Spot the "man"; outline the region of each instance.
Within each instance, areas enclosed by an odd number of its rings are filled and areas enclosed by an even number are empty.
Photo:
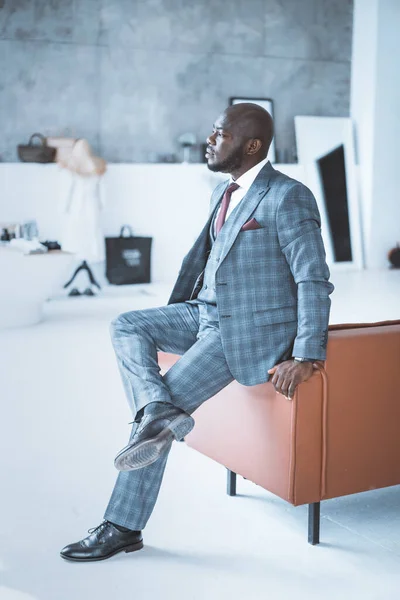
[[[325,360],[330,302],[329,295],[332,291],[320,229],[320,219],[314,196],[305,186],[273,169],[266,157],[273,134],[273,124],[269,113],[257,105],[246,103],[229,107],[217,120],[207,142],[207,161],[209,170],[230,173],[230,180],[217,186],[212,195],[209,218],[198,238],[184,260],[167,306],[122,314],[112,323],[112,338],[126,394],[135,418],[131,438],[115,459],[115,466],[121,471],[105,514],[105,520],[82,541],[68,546],[61,551],[62,558],[81,561],[102,560],[122,551],[131,552],[143,547],[142,532],[155,505],[172,441],[186,436],[195,424],[191,415],[204,401],[212,397],[234,379],[245,385],[261,384],[270,378],[277,391],[287,398],[292,398],[297,385],[312,376],[313,360]],[[157,350],[181,354],[181,358],[161,377],[157,360]]]

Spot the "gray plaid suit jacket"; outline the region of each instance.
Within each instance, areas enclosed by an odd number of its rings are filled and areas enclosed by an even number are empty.
[[[279,362],[293,356],[324,360],[326,356],[330,302],[329,295],[335,287],[329,282],[329,270],[325,261],[325,253],[320,228],[320,217],[315,198],[307,187],[276,170],[268,162],[260,172],[248,192],[227,220],[219,234],[222,247],[215,284],[222,343],[227,363],[234,378],[244,385],[255,385],[269,380],[268,370]],[[168,304],[184,302],[190,298],[198,276],[205,266],[209,250],[208,241],[210,223],[226,189],[228,181],[217,186],[212,195],[208,220],[196,241],[184,259]],[[251,218],[255,218],[261,228],[241,231],[242,226]]]

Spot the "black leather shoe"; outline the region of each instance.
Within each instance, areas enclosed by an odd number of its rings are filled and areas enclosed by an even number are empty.
[[[79,542],[68,545],[61,550],[60,555],[63,559],[74,561],[94,561],[103,560],[123,551],[127,553],[139,550],[143,547],[143,541],[141,531],[131,531],[125,532],[119,531],[111,522],[105,521],[98,526],[89,530],[90,535]]]
[[[68,296],[73,297],[77,296],[81,296],[81,294],[79,290],[76,288],[72,288],[68,295]]]
[[[91,288],[86,288],[82,294],[82,295],[89,296],[95,296],[95,294]]]
[[[195,423],[192,417],[183,411],[174,407],[170,408],[166,406],[165,413],[156,415],[148,414],[143,416],[135,432],[128,445],[119,452],[114,461],[115,467],[120,471],[127,471],[139,469],[147,466],[153,463],[164,453],[169,449],[174,439],[179,440],[185,437],[192,429]]]

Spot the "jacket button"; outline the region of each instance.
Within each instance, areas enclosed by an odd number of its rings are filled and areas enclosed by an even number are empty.
[[[206,285],[205,284],[204,289],[207,289],[208,286]]]

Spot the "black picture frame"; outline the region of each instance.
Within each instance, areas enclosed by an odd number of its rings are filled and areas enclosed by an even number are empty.
[[[235,97],[229,97],[229,104],[232,105],[246,102],[250,102],[256,104],[260,106],[269,112],[272,118],[274,119],[274,104],[272,98],[248,97],[239,96]],[[275,139],[275,135],[270,146],[268,154],[268,158],[271,163],[276,163]]]

